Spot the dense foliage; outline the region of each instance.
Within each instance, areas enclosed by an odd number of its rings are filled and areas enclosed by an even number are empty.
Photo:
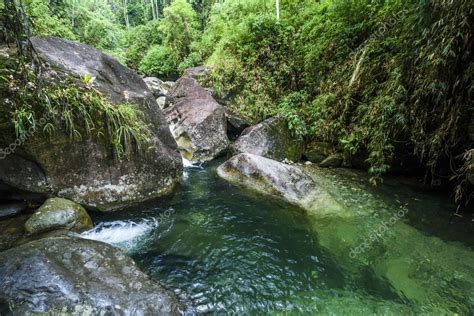
[[[451,178],[457,186],[457,198],[468,192],[466,175],[472,167],[472,141],[469,137],[468,126],[472,125],[474,74],[473,52],[474,2],[470,0],[449,1],[445,0],[291,0],[281,1],[281,19],[276,18],[274,0],[119,0],[24,0],[36,34],[52,34],[88,43],[115,55],[123,62],[145,75],[153,75],[165,78],[178,76],[186,67],[204,63],[214,68],[208,83],[231,106],[257,121],[276,114],[285,116],[294,132],[307,140],[327,141],[347,156],[362,156],[373,175],[373,183],[377,182],[383,174],[409,161],[424,165],[428,181]]]
[[[380,175],[390,170],[396,160],[407,155],[415,158],[425,166],[433,179],[455,175],[459,184],[467,184],[464,171],[467,163],[463,159],[472,147],[467,131],[473,109],[474,72],[473,49],[474,3],[468,0],[454,1],[435,0],[427,1],[352,1],[335,0],[331,1],[286,1],[283,6],[282,19],[277,22],[272,9],[273,1],[228,1],[215,7],[199,46],[214,69],[213,85],[222,93],[231,97],[231,104],[253,118],[260,119],[279,113],[287,117],[295,131],[309,139],[330,141],[338,149],[352,155],[363,153],[376,182]]]

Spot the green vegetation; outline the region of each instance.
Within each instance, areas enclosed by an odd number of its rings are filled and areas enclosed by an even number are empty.
[[[177,75],[177,71],[181,71],[190,66],[194,66],[193,62],[198,61],[191,54],[191,45],[196,38],[198,23],[197,15],[190,4],[184,0],[175,0],[171,5],[164,10],[164,18],[157,29],[163,36],[162,44],[151,46],[140,64],[140,71],[148,75],[165,75],[163,76]]]
[[[473,111],[472,95],[474,90],[473,36],[474,4],[471,0],[448,1],[444,0],[356,0],[289,0],[281,2],[281,19],[276,18],[274,0],[176,0],[172,1],[142,0],[25,0],[25,5],[30,16],[35,34],[52,34],[88,43],[112,54],[142,74],[174,79],[187,67],[205,63],[213,68],[212,75],[205,84],[209,85],[235,109],[257,121],[278,114],[286,116],[293,131],[307,140],[331,142],[336,150],[348,155],[365,157],[374,184],[404,156],[425,166],[427,179],[452,178],[452,183],[464,185],[457,188],[457,198],[464,194],[471,146],[467,130]]]
[[[211,84],[224,95],[230,95],[233,107],[258,120],[280,113],[289,118],[292,129],[309,139],[329,141],[337,148],[350,154],[365,153],[375,184],[381,175],[389,171],[393,160],[399,156],[412,155],[427,167],[432,177],[449,176],[445,168],[460,169],[464,162],[460,157],[471,145],[466,133],[473,107],[474,75],[472,28],[474,16],[474,3],[470,1],[341,1],[286,1],[282,7],[282,19],[276,20],[273,9],[274,1],[228,1],[214,7],[207,27],[198,46],[214,70]]]
[[[2,116],[11,117],[9,126],[3,128],[14,128],[17,139],[25,141],[38,130],[44,132],[37,135],[39,137],[52,137],[57,131],[66,133],[71,139],[80,140],[85,136],[94,138],[113,147],[116,159],[128,159],[134,151],[141,151],[148,142],[150,135],[150,131],[144,121],[144,115],[134,104],[112,104],[98,91],[92,87],[93,78],[86,76],[79,82],[74,82],[72,78],[56,86],[40,86],[40,81],[27,65],[20,63],[15,67],[21,71],[7,75],[0,75],[0,91],[8,107],[2,109]]]

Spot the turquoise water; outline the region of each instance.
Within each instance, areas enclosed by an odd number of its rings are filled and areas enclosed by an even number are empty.
[[[425,218],[416,215],[419,209],[429,209],[432,214],[451,214],[440,210],[450,207],[449,198],[439,198],[399,189],[399,184],[388,185],[374,192],[365,187],[366,181],[353,174],[339,175],[329,170],[322,175],[327,186],[349,208],[370,209],[370,217],[348,222],[335,219],[317,219],[309,217],[302,211],[277,200],[259,195],[233,186],[218,178],[213,165],[204,169],[188,169],[180,187],[172,198],[145,205],[140,208],[112,214],[96,214],[94,219],[98,227],[86,236],[114,244],[126,250],[146,273],[176,291],[186,305],[188,313],[261,314],[325,314],[342,315],[445,313],[473,314],[473,303],[470,299],[473,281],[467,275],[474,266],[474,258],[470,249],[472,227],[467,220],[456,223],[458,230],[450,229],[450,215],[441,216],[432,232],[423,230]],[[375,242],[373,247],[356,258],[350,258],[346,245],[357,245],[357,240],[386,213],[401,206],[410,207],[410,213],[392,228],[390,232],[400,237]],[[414,263],[420,252],[425,259],[432,260],[446,256],[462,256],[453,262],[465,261],[454,283],[446,274],[456,273],[452,260],[427,266],[440,285],[425,285],[412,276]],[[399,250],[407,248],[408,243],[417,254]],[[432,243],[435,253],[423,252]]]

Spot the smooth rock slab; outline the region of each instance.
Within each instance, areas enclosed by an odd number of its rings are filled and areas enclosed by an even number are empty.
[[[133,260],[117,249],[104,243],[84,239],[64,237],[56,237],[37,240],[0,253],[0,299],[12,305],[14,314],[22,315],[26,313],[58,313],[80,315],[179,315],[180,305],[176,296],[159,284],[150,280],[144,273],[139,270]]]
[[[45,232],[58,229],[66,229],[75,231],[79,231],[93,227],[92,221],[86,210],[80,205],[74,202],[61,198],[50,198],[31,216],[25,224],[25,228],[28,233],[33,234]]]
[[[222,165],[218,167],[217,172],[220,177],[232,183],[244,186],[262,193],[281,198],[287,202],[300,207],[312,214],[319,216],[340,216],[347,217],[351,214],[335,200],[329,193],[314,182],[312,178],[296,166],[292,166],[259,156],[251,154],[245,153],[233,157]]]
[[[292,135],[291,131],[289,130],[287,122],[284,118],[276,116],[268,119],[256,125],[247,128],[243,131],[241,136],[237,140],[232,147],[233,152],[238,153],[249,153],[280,161],[287,159],[293,161],[298,161],[301,157],[303,150],[303,145],[302,141]]]

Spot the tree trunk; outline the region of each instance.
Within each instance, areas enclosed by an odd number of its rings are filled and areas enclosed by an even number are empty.
[[[280,18],[280,1],[278,0],[276,0],[276,15],[278,21]]]
[[[128,30],[130,28],[128,12],[128,0],[123,0],[122,5],[123,3],[123,10],[125,22],[125,24]]]

